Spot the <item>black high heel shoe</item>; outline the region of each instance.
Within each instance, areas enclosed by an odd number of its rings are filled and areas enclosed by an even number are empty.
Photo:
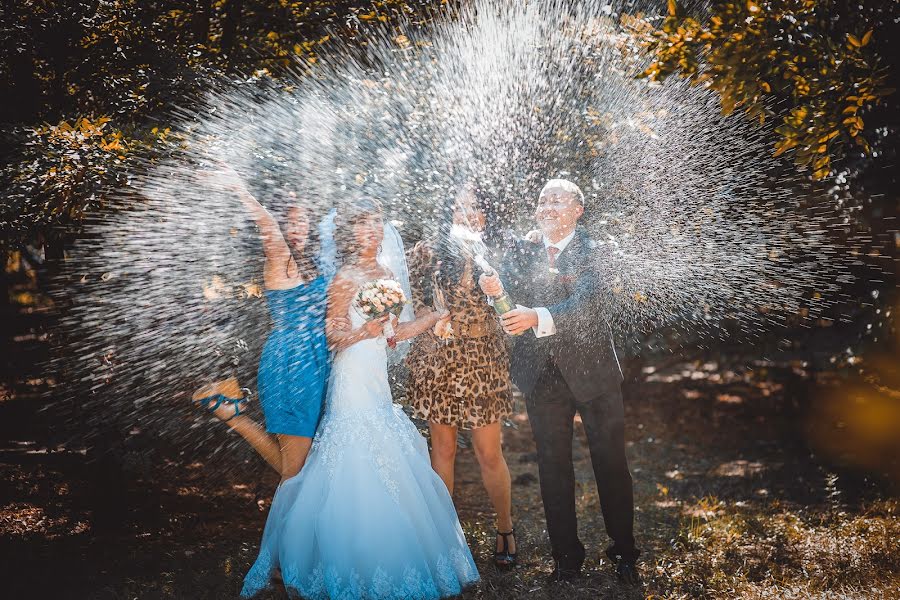
[[[503,539],[503,546],[501,551],[495,551],[494,556],[494,563],[497,568],[501,570],[508,570],[514,568],[517,562],[518,549],[516,545],[516,552],[509,552],[510,547],[509,538],[515,535],[515,527],[510,532],[504,533],[497,530],[495,533]]]

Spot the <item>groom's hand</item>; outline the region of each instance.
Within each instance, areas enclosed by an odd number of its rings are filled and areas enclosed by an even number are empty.
[[[518,306],[517,308],[505,313],[501,317],[502,324],[507,333],[515,335],[521,333],[538,325],[538,316],[536,311],[531,308]]]

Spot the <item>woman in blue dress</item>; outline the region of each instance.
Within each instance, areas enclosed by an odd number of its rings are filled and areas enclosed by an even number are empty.
[[[234,379],[205,386],[194,394],[194,398],[246,439],[281,476],[283,481],[297,475],[305,462],[321,416],[329,371],[329,353],[326,335],[326,304],[327,278],[315,261],[317,238],[312,235],[307,210],[296,205],[288,209],[283,230],[269,211],[257,201],[231,168],[222,173],[228,183],[228,188],[236,193],[260,229],[265,256],[264,277],[265,294],[274,325],[262,352],[258,373],[258,392],[265,418],[265,429],[240,411],[240,388]],[[339,329],[346,327],[346,320],[334,319],[328,324]]]

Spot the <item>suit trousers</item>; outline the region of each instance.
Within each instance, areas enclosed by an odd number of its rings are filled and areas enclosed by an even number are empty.
[[[585,558],[585,549],[578,536],[575,500],[575,480],[572,450],[575,413],[579,413],[585,430],[606,530],[613,543],[608,553],[635,560],[639,553],[635,546],[633,531],[634,510],[633,485],[625,454],[623,413],[621,388],[618,382],[607,387],[607,393],[588,401],[577,401],[551,357],[545,366],[534,390],[526,399],[527,410],[537,448],[541,491],[553,556],[560,569],[579,569]]]

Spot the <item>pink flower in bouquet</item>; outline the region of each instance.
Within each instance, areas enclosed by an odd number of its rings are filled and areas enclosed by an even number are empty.
[[[408,300],[407,299],[400,284],[394,280],[381,279],[366,283],[357,294],[355,301],[362,313],[369,319],[380,318],[387,314],[399,316]],[[393,328],[389,319],[384,325],[383,332],[391,348],[396,345]]]

